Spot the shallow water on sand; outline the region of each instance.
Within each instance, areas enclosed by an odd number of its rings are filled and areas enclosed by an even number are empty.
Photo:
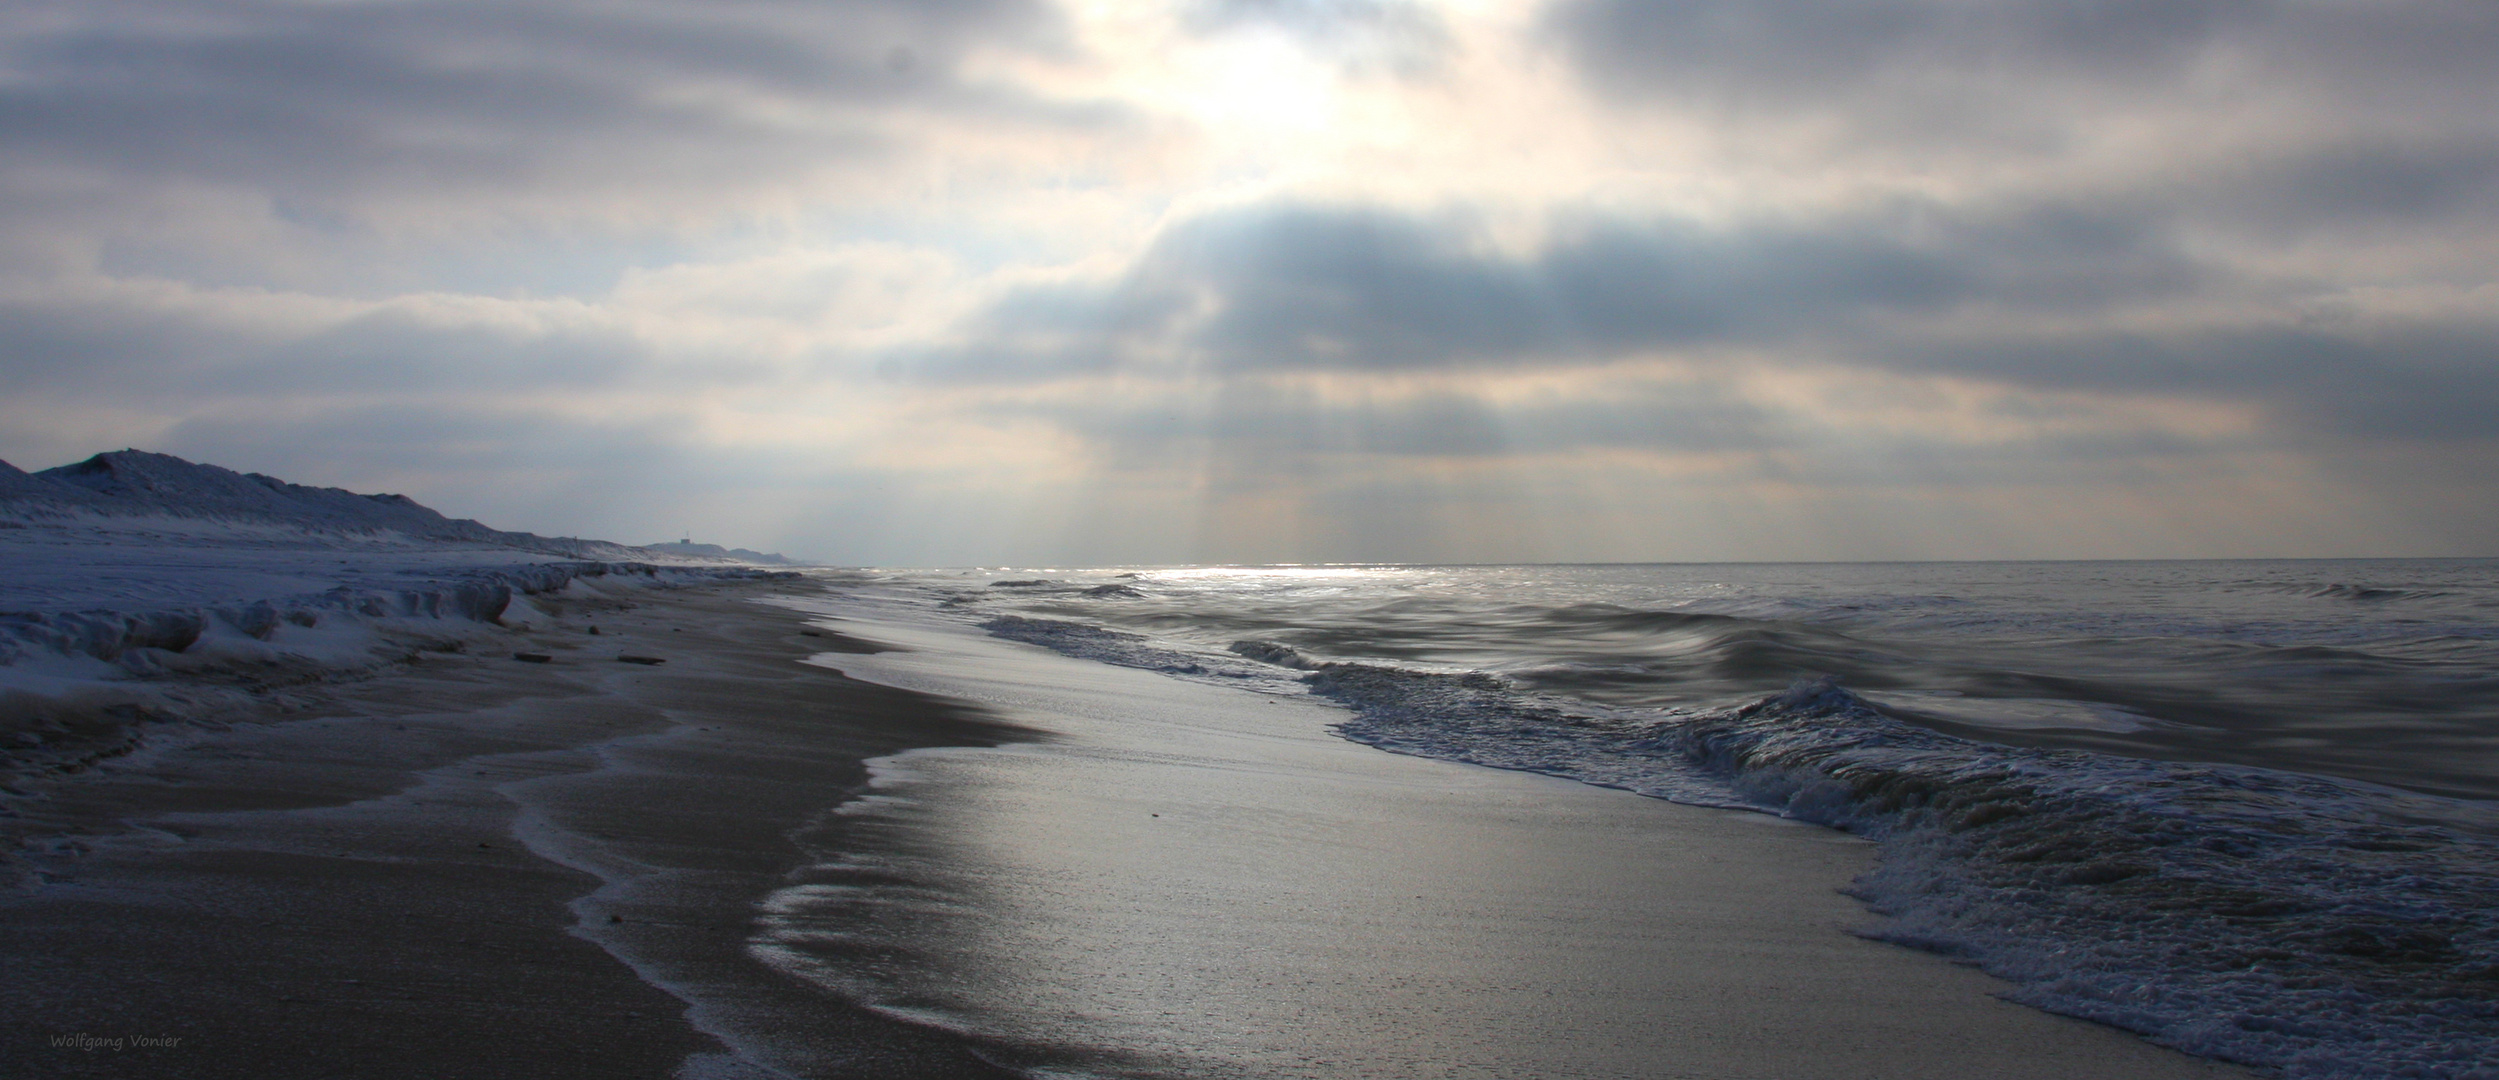
[[[2280,1068],[2293,1077],[2482,1077],[2499,1048],[2499,719],[2499,561],[2352,561],[1778,566],[1238,567],[906,572],[854,583],[860,594],[1068,655],[1206,684],[1317,694],[1353,710],[1333,727],[1342,737],[1402,753],[1551,774],[1688,804],[1755,809],[1880,840],[1880,862],[1851,887],[1884,920],[1871,933],[1981,965],[2023,1003],[2120,1026],[2203,1055]]]
[[[1301,694],[1270,696],[1071,660],[941,627],[842,622],[844,630],[914,651],[818,659],[854,676],[980,702],[1056,737],[992,750],[917,751],[881,762],[877,793],[845,808],[840,847],[768,902],[757,949],[773,963],[894,1012],[1003,1040],[1040,1071],[1109,1076],[1311,1077],[2202,1076],[2209,1067],[2111,1031],[2018,1008],[1985,996],[1993,981],[1938,959],[1853,938],[1841,929],[1864,916],[1832,889],[1866,866],[1870,845],[1841,834],[1754,815],[1680,807],[1548,778],[1378,753],[1327,734],[1344,713]]]

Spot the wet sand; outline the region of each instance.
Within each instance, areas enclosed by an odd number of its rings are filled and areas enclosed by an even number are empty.
[[[1050,1053],[1029,1059],[1116,1075],[1213,1077],[1828,1078],[2162,1078],[2248,1075],[2101,1026],[2037,1012],[1989,996],[2003,984],[1938,957],[1850,936],[1872,918],[1837,890],[1870,865],[1872,846],[1839,833],[1747,813],[1686,807],[1548,777],[1393,755],[1326,733],[1342,712],[1308,697],[1280,697],[1094,664],[942,626],[866,625],[909,651],[819,660],[864,678],[980,702],[1058,737],[991,750],[921,750],[892,759],[853,828],[810,881],[784,894],[773,926],[800,967],[819,941],[877,940],[899,963],[881,981],[826,967],[861,997]]]
[[[0,1077],[998,1077],[1021,1065],[1183,1076],[2185,1077],[2235,1074],[2104,1029],[1995,1002],[1985,976],[1843,932],[1866,916],[1833,891],[1866,864],[1866,845],[1829,833],[1534,777],[1390,755],[1326,735],[1334,709],[1082,663],[962,630],[839,621],[849,607],[818,596],[816,618],[754,600],[795,586],[764,583],[640,594],[632,608],[576,602],[554,628],[369,680],[289,694],[290,712],[120,760],[15,805],[0,829],[47,882],[0,899]],[[828,625],[919,650],[867,654]],[[860,801],[873,758],[886,762],[881,789]],[[619,652],[666,658],[658,667],[617,663]]]
[[[144,751],[20,801],[1,827],[48,883],[0,900],[0,1077],[642,1077],[755,1075],[750,1059],[801,1075],[944,1078],[1001,1076],[963,1041],[868,1013],[756,962],[745,952],[753,901],[775,887],[798,855],[785,834],[837,804],[867,779],[860,760],[917,745],[990,743],[1017,733],[923,696],[857,683],[798,659],[843,643],[749,597],[792,588],[788,582],[644,592],[621,604],[573,603],[555,631],[512,634],[507,650],[550,653],[551,664],[516,663],[506,651],[429,656],[380,679],[289,693],[293,716],[255,717],[181,747]],[[620,651],[666,658],[657,667],[616,662]]]

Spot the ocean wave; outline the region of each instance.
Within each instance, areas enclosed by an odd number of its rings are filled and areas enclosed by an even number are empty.
[[[2117,1026],[2191,1053],[2281,1070],[2288,1077],[2499,1078],[2499,982],[2499,845],[2477,818],[2487,807],[2353,782],[2247,766],[2148,761],[2085,750],[2002,746],[1903,723],[1830,679],[1803,682],[1779,694],[1661,709],[1615,707],[1537,693],[1532,683],[1496,675],[1314,659],[1287,644],[1263,639],[1234,642],[1231,656],[1290,676],[1354,710],[1338,728],[1345,737],[1397,752],[1561,776],[1679,802],[1754,809],[1847,830],[1881,842],[1879,861],[1851,892],[1887,919],[1868,936],[1958,957],[2014,984],[2009,999]],[[1246,678],[1232,664],[1120,631],[1009,616],[986,623],[990,631],[1095,660],[1197,677]]]
[[[2165,617],[2111,622],[2107,597],[2069,581],[1964,597],[1922,588],[1905,597],[1915,609],[1967,608],[1945,624],[1914,613],[1819,622],[1797,615],[1692,610],[1693,601],[1612,588],[1499,589],[1467,579],[1418,595],[1412,582],[1317,595],[1311,586],[1209,589],[1193,579],[1134,578],[1143,597],[1107,600],[1085,594],[1102,579],[1082,574],[1051,588],[946,594],[941,605],[1134,632],[1204,656],[1239,640],[1272,641],[1314,659],[1445,673],[1492,671],[1532,694],[1631,709],[1731,704],[1754,699],[1800,680],[1831,675],[1896,719],[1964,737],[2143,757],[2218,762],[2349,777],[2463,798],[2499,799],[2499,738],[2487,721],[2499,704],[2491,644],[2499,623],[2455,622],[2380,605],[2253,632],[2271,609],[2236,592],[2174,601],[2169,607],[2202,612],[2190,627]],[[1883,606],[1853,591],[1847,604],[1816,601],[1814,612]],[[1767,590],[1750,606],[1778,608],[1779,593]],[[1498,569],[1476,575],[1487,581],[1516,576]]]
[[[2341,584],[2334,584],[2310,590],[2309,595],[2325,598],[2341,599],[2368,602],[2381,602],[2412,599],[2432,599],[2451,595],[2442,591],[2386,588]]]
[[[2082,751],[1994,746],[1895,721],[1828,680],[1731,708],[1636,722],[1515,700],[1500,680],[1347,664],[1319,666],[1305,677],[1314,690],[1356,708],[1345,736],[1395,751],[1565,776],[1686,803],[1754,807],[1881,840],[1879,868],[1855,883],[1854,894],[1890,921],[1869,936],[1963,958],[2016,985],[2012,1000],[2136,1031],[2187,1052],[2283,1070],[2290,1077],[2485,1077],[2499,1041],[2499,849],[2486,838],[2420,819],[2437,801],[2352,783],[2260,769],[2144,761]]]
[[[2001,747],[1955,738],[1891,720],[1836,685],[1820,681],[1717,715],[1660,726],[1648,746],[1729,776],[1740,792],[1792,816],[1849,829],[1884,841],[1879,867],[1856,884],[1856,895],[1893,920],[1872,936],[1963,957],[2018,985],[2012,1000],[2133,1030],[2188,1052],[2281,1069],[2290,1077],[2488,1077],[2499,1053],[2499,885],[2499,844],[2428,819],[2438,801],[2342,781],[2253,768],[2143,761],[2081,751]]]
[[[2322,583],[2286,583],[2263,586],[2264,590],[2295,597],[2375,604],[2446,599],[2458,596],[2454,591],[2432,588],[2416,588],[2336,582]]]
[[[1140,635],[1080,623],[1006,615],[981,622],[981,628],[998,637],[1041,645],[1069,656],[1178,675],[1225,675],[1240,677],[1253,674],[1246,669],[1215,662],[1192,653],[1156,646]]]

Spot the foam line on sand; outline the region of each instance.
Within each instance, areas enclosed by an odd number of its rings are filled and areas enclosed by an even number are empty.
[[[980,703],[1054,738],[994,748],[918,750],[884,761],[876,797],[852,805],[853,822],[776,901],[768,922],[785,965],[911,1017],[933,1019],[1027,1048],[1029,1061],[1103,1075],[1249,1077],[1443,1076],[1809,1078],[1932,1077],[2143,1078],[2247,1075],[2096,1025],[2033,1011],[1990,996],[2005,985],[1942,958],[1851,936],[1872,917],[1836,891],[1870,864],[1871,846],[1836,832],[1745,813],[1688,807],[1546,777],[1383,753],[1329,733],[1347,714],[1315,698],[1251,692],[1085,661],[897,612],[885,623],[843,623],[908,650],[818,660],[861,678]],[[834,961],[861,954],[908,959],[875,970]]]
[[[798,616],[751,600],[793,583],[690,587],[586,607],[549,602],[553,619],[494,650],[425,655],[382,677],[292,692],[281,715],[237,716],[227,729],[118,759],[14,801],[0,825],[33,886],[0,899],[0,1075],[206,1077],[1002,1076],[966,1040],[864,1011],[754,961],[745,950],[752,908],[799,856],[785,834],[843,801],[868,778],[861,760],[921,745],[994,742],[1016,733],[921,695],[858,683],[796,661],[837,641],[801,635]],[[616,663],[624,651],[666,659],[659,666]],[[504,649],[546,654],[548,663],[516,663]]]

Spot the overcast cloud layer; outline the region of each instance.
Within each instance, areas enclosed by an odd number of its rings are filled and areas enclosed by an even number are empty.
[[[2481,0],[1775,0],[1480,2],[1197,0],[1164,6],[1036,0],[855,0],[28,3],[0,12],[0,457],[30,469],[129,444],[310,483],[390,490],[503,527],[641,541],[679,535],[862,564],[2499,554],[2499,8]]]

